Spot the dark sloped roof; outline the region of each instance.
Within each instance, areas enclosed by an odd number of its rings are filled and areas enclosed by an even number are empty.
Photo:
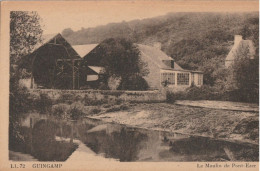
[[[48,35],[43,35],[42,38],[42,42],[39,42],[34,48],[32,52],[24,56],[20,62],[19,65],[21,68],[31,69],[31,65],[35,57],[38,58],[40,57],[38,56],[45,56],[45,58],[48,58],[48,56],[52,56],[56,58],[57,59],[76,59],[80,58],[78,54],[67,41],[63,38],[61,34],[52,34]]]
[[[173,60],[172,58],[159,49],[151,46],[140,44],[135,44],[140,51],[141,59],[145,62],[149,64],[147,65],[151,64],[155,67],[156,66],[161,69],[170,70],[181,71],[192,72],[196,72],[201,73],[201,71],[197,71],[185,70],[181,67],[175,62],[174,64],[174,68],[172,68],[166,65],[163,61],[164,60]],[[100,66],[100,62],[101,58],[98,54],[101,53],[100,46],[96,44],[91,44],[87,45],[78,45],[78,48],[85,52],[83,53],[90,51],[84,57],[85,60],[87,61],[88,65],[95,66]],[[83,48],[86,47],[86,49],[85,50],[81,49],[82,48]],[[76,47],[77,49],[77,46],[73,46],[74,48]]]
[[[152,62],[158,66],[159,68],[164,69],[162,68],[169,69],[183,70],[175,61],[174,66],[174,68],[170,68],[170,67],[165,65],[163,62],[163,60],[173,60],[172,58],[167,55],[162,51],[159,49],[154,47],[141,44],[137,44],[139,51],[140,49],[141,54],[141,58],[147,62],[148,62],[148,66],[150,62]]]
[[[66,41],[60,33],[59,33],[55,35],[53,34],[45,36],[43,36],[43,39],[41,43],[40,43],[36,46],[35,47],[33,52],[28,55],[31,56],[39,52],[41,48],[46,48],[46,46],[55,46],[60,48],[58,49],[63,49],[67,54],[67,55],[63,57],[68,58],[80,58],[79,54],[75,51],[69,43],[69,42]]]

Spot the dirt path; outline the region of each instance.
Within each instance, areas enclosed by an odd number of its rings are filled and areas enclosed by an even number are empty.
[[[96,119],[100,119],[107,122],[112,122],[143,128],[159,130],[163,130],[188,134],[204,136],[218,138],[235,141],[248,142],[256,144],[259,138],[258,131],[258,114],[254,112],[248,112],[234,111],[194,107],[168,104],[164,103],[154,103],[148,104],[142,103],[144,104],[132,104],[128,110],[115,112],[106,113],[98,115],[92,115],[91,117]]]

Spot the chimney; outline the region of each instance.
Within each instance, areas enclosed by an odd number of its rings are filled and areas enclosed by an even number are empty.
[[[241,40],[242,42],[242,36],[240,35],[235,35],[234,38],[234,45],[238,45],[240,42]]]
[[[171,68],[174,68],[174,60],[171,60]]]
[[[161,50],[161,43],[159,42],[154,42],[153,45],[153,47],[157,48],[157,49]]]

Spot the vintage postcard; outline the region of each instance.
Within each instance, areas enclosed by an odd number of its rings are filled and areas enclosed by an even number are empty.
[[[0,170],[132,170],[238,170],[255,171],[259,169],[259,4],[258,0],[242,1],[181,1],[132,1],[1,1],[1,56],[0,61],[1,78],[0,165]]]

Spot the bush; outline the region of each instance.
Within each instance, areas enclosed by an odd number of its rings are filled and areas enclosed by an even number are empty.
[[[84,116],[85,116],[84,110],[84,106],[82,104],[78,103],[74,103],[73,105],[72,103],[68,111],[68,115],[70,116],[70,119],[75,120],[77,120]]]
[[[232,101],[247,101],[243,99],[245,96],[241,90],[237,90],[227,91],[223,89],[217,88],[219,87],[213,87],[208,85],[204,85],[200,87],[192,86],[188,88],[184,91],[178,92],[172,92],[168,91],[166,94],[166,101],[169,103],[173,103],[177,100],[213,100]],[[253,96],[252,94],[251,97]]]
[[[210,88],[208,86],[204,86],[198,87],[195,86],[191,87],[187,89],[186,98],[190,100],[210,100],[212,98],[212,94]]]
[[[210,86],[204,85],[200,87],[192,86],[188,88],[184,91],[176,92],[172,92],[168,91],[166,94],[166,101],[169,103],[173,103],[177,100],[223,100],[225,97],[223,93]]]
[[[34,109],[41,113],[49,113],[51,111],[51,107],[53,103],[51,99],[47,94],[41,93],[39,97],[40,98],[35,99],[34,104]]]
[[[166,102],[169,103],[174,103],[176,100],[176,96],[173,92],[167,91],[166,94]]]
[[[130,78],[126,80],[122,80],[118,88],[118,90],[139,90],[144,91],[148,89],[149,88],[148,84],[144,78],[140,76],[131,76]]]
[[[86,95],[85,96],[82,100],[82,104],[83,102],[85,106],[95,106],[104,104],[108,103],[108,99],[102,99],[104,98],[101,99],[91,98]]]
[[[24,114],[31,110],[34,105],[33,104],[33,99],[31,98],[27,88],[20,85],[19,83],[19,79],[15,76],[10,75],[10,84],[9,105],[9,148],[11,149],[15,149],[18,145],[19,144],[24,142],[25,138],[21,131],[20,127],[21,127],[20,119],[23,115]]]
[[[55,118],[60,119],[66,119],[68,117],[67,114],[68,108],[66,104],[59,104],[52,107],[52,114]]]
[[[57,103],[65,103],[72,104],[74,101],[74,95],[71,93],[64,93],[62,94],[61,94],[57,100]]]

